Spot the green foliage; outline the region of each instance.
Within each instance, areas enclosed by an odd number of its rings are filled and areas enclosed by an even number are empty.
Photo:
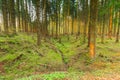
[[[4,77],[0,75],[0,80],[5,80],[5,77]]]
[[[99,12],[100,16],[102,16],[106,14],[107,14],[107,13],[112,6],[113,9],[113,15],[114,13],[115,12],[119,12],[120,5],[119,7],[120,3],[118,0],[110,0],[106,1],[102,0],[104,1],[103,4],[104,5],[99,6]]]
[[[60,73],[56,72],[56,73],[47,74],[43,75],[43,79],[48,80],[61,79],[65,78],[65,74],[64,73]]]
[[[30,80],[39,79],[48,80],[61,79],[65,78],[65,73],[59,72],[53,72],[55,73],[48,74],[36,75],[31,76],[19,79],[16,80]]]

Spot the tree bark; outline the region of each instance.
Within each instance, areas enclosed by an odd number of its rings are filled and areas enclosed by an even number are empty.
[[[37,22],[37,45],[40,45],[41,43],[41,33],[40,20],[40,0],[35,0],[37,1],[36,4],[36,10]]]
[[[112,13],[113,11],[113,7],[111,5],[110,9],[110,13],[109,24],[109,31],[108,35],[109,39],[112,39],[112,31],[113,19]]]
[[[106,15],[104,13],[102,20],[102,32],[101,43],[104,43],[105,31],[105,17]],[[104,0],[102,0],[102,6],[104,7],[106,3],[106,0],[104,3]]]
[[[7,10],[8,12],[7,7],[8,7],[7,4],[7,0],[2,0],[2,10],[3,16],[4,28],[5,33],[8,34],[9,30],[8,29],[8,17]]]
[[[98,4],[98,0],[91,0],[90,3],[90,21],[89,26],[90,30],[89,34],[90,32],[90,44],[89,42],[90,47],[89,51],[91,58],[94,58],[96,53],[96,31],[97,17],[97,9],[98,5],[96,4]]]
[[[120,21],[118,20],[118,26],[116,38],[116,43],[120,42],[119,41],[119,37],[120,31]],[[118,18],[119,20],[120,18],[120,11],[119,14]]]
[[[14,0],[11,0],[11,25],[12,23],[11,27],[13,27],[13,33],[16,33],[16,22],[15,9],[15,4]]]

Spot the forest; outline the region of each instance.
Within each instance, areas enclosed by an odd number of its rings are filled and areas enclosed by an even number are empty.
[[[120,38],[120,0],[0,0],[0,80],[120,80],[120,42],[119,44]]]

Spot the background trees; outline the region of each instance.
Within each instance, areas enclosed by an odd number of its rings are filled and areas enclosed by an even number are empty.
[[[119,40],[119,36],[120,16],[120,6],[119,8],[120,2],[117,0],[107,0],[109,1],[103,0],[57,0],[0,0],[1,6],[0,10],[1,9],[3,17],[4,31],[6,34],[13,33],[25,32],[26,33],[37,33],[37,44],[39,45],[41,44],[41,40],[46,40],[46,38],[50,37],[54,38],[54,37],[60,40],[61,40],[60,37],[67,34],[68,38],[68,40],[70,39],[69,36],[73,35],[77,36],[81,36],[83,39],[84,44],[87,40],[86,38],[88,38],[88,45],[90,48],[90,52],[92,56],[93,57],[92,53],[93,54],[95,54],[95,42],[96,36],[101,37],[101,42],[104,43],[105,39],[103,38],[109,37],[111,40],[115,35],[116,37],[116,42],[120,41]]]

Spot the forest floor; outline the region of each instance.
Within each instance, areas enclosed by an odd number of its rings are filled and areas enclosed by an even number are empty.
[[[87,40],[84,44],[82,37],[77,38],[73,35],[74,36],[70,36],[70,40],[67,40],[67,36],[65,36],[61,37],[61,43],[56,39],[51,38],[51,39],[42,40],[41,43],[43,43],[39,46],[36,45],[36,35],[16,34],[18,35],[0,35],[0,80],[120,80],[120,43],[115,43],[115,39],[105,39],[105,43],[103,45],[99,37],[97,38],[96,53],[96,57],[92,60],[89,56],[87,45]]]

